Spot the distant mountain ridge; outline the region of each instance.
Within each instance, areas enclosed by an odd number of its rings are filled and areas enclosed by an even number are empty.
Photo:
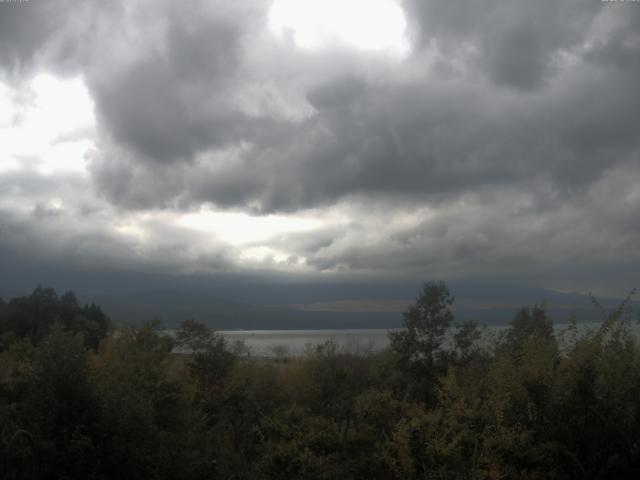
[[[396,328],[402,325],[402,312],[413,300],[366,300],[315,302],[308,304],[278,305],[259,305],[225,300],[199,292],[144,292],[130,295],[93,296],[93,301],[104,306],[116,323],[134,323],[153,318],[159,318],[168,326],[173,326],[186,318],[194,318],[218,329],[313,329]],[[566,323],[573,314],[581,323],[602,320],[601,314],[592,304],[588,296],[547,291],[548,295],[540,299],[534,292],[527,297],[510,300],[467,298],[459,298],[454,307],[455,321],[474,320],[481,324],[494,325],[506,324],[512,319],[517,309],[523,306],[544,303],[550,316],[558,323]],[[606,298],[597,300],[609,311],[618,306],[622,300]],[[640,306],[639,302],[634,302],[635,311]]]
[[[168,328],[174,327],[183,320],[192,318],[203,322],[216,329],[273,330],[397,328],[402,324],[402,312],[415,300],[411,298],[392,299],[370,298],[345,299],[340,297],[319,301],[302,302],[298,303],[268,305],[223,298],[204,290],[189,290],[159,289],[144,291],[106,294],[76,292],[81,302],[94,302],[101,306],[117,325],[138,324],[151,319],[158,319]],[[565,323],[574,314],[579,322],[590,322],[602,320],[601,312],[593,306],[587,295],[534,288],[514,286],[503,291],[499,288],[473,288],[464,284],[458,286],[454,281],[450,287],[456,298],[454,306],[455,321],[473,320],[486,325],[503,325],[511,320],[519,307],[544,303],[551,318],[557,323]],[[618,306],[622,300],[613,298],[597,299],[605,309],[610,310]],[[0,297],[7,299],[18,295],[16,292],[0,292]],[[640,302],[633,302],[632,306],[637,314]]]

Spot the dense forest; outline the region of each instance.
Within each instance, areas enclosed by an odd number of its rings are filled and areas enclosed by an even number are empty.
[[[38,288],[29,296],[0,302],[0,473],[4,478],[81,479],[447,479],[640,478],[640,348],[631,330],[631,314],[624,303],[611,313],[602,311],[603,323],[593,331],[582,331],[574,321],[566,331],[556,335],[543,306],[525,307],[516,312],[508,328],[488,343],[475,323],[456,324],[451,311],[454,300],[445,283],[425,283],[414,305],[404,313],[404,328],[390,333],[390,346],[385,352],[362,355],[344,351],[332,342],[310,348],[304,357],[279,360],[239,357],[220,335],[194,320],[185,321],[174,337],[165,336],[156,322],[114,330],[104,312],[96,305],[80,306],[74,294]]]

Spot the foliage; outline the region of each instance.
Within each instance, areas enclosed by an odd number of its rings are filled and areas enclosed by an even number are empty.
[[[310,348],[304,358],[289,357],[286,362],[244,357],[245,349],[233,348],[241,358],[233,354],[222,336],[194,320],[183,322],[175,343],[154,321],[105,334],[105,316],[98,307],[80,308],[72,293],[59,297],[50,289],[37,289],[32,296],[0,303],[0,478],[263,479],[506,479],[636,478],[640,472],[640,348],[632,331],[628,301],[605,317],[603,323],[594,331],[583,331],[574,322],[559,343],[543,305],[520,309],[502,336],[490,344],[483,343],[482,332],[473,322],[451,327],[453,298],[443,283],[426,284],[415,304],[405,312],[405,329],[392,334],[390,350],[377,354],[360,355],[340,349],[333,341]],[[98,335],[90,338],[88,324],[98,325]]]
[[[46,337],[55,324],[61,324],[65,329],[81,334],[84,342],[88,346],[96,350],[100,342],[107,334],[110,329],[110,321],[101,308],[92,303],[81,307],[74,293],[68,292],[59,297],[54,289],[37,287],[30,296],[13,298],[8,303],[0,302],[0,350],[4,349],[11,343],[12,339],[27,339],[36,344]]]
[[[454,319],[451,309],[454,299],[446,285],[442,282],[424,283],[423,288],[414,305],[409,306],[404,313],[403,330],[389,333],[391,349],[396,355],[399,370],[406,374],[408,391],[415,398],[428,402],[435,401],[435,390],[439,376],[446,370],[446,359],[447,353],[442,348],[446,333]]]
[[[451,308],[455,298],[450,294],[447,286],[441,282],[424,283],[422,291],[416,300],[415,304],[410,306],[404,313],[403,330],[391,333],[390,337],[392,349],[407,362],[423,362],[431,364],[439,352],[443,342],[445,334],[453,319]]]
[[[536,305],[531,309],[527,307],[520,308],[510,324],[510,328],[506,330],[503,341],[507,349],[516,352],[525,346],[528,341],[543,340],[555,341],[552,321],[547,316],[544,307]]]
[[[190,319],[182,322],[175,333],[176,346],[189,349],[192,354],[206,349],[212,341],[214,334],[205,324]]]

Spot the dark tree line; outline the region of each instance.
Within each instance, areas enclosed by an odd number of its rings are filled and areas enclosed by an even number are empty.
[[[346,352],[331,342],[311,348],[304,357],[282,362],[234,356],[223,337],[194,320],[185,321],[172,339],[153,322],[109,332],[108,319],[97,306],[80,307],[73,293],[58,297],[53,290],[37,289],[31,296],[0,303],[0,473],[4,478],[131,479],[502,479],[636,478],[640,471],[640,351],[624,306],[609,314],[598,329],[583,333],[576,324],[558,336],[542,306],[519,309],[508,329],[491,341],[473,322],[455,325],[451,309],[454,299],[443,283],[427,283],[404,316],[404,328],[390,335],[391,348],[381,353],[363,355]]]
[[[47,337],[54,325],[58,325],[65,330],[82,334],[85,345],[96,350],[100,342],[107,334],[110,328],[110,321],[100,307],[92,303],[81,307],[74,293],[70,291],[59,297],[53,288],[37,287],[30,296],[12,298],[7,304],[0,298],[0,348],[5,348],[15,340],[28,340],[33,344],[37,344]]]

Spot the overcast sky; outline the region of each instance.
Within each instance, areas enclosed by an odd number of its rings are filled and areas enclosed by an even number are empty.
[[[149,275],[250,276],[339,281],[419,281],[433,279],[498,279],[564,290],[624,294],[640,281],[640,2],[602,2],[598,0],[263,0],[142,0],[114,1],[32,0],[0,3],[0,261],[5,262],[5,281],[27,264],[42,271],[126,272]]]

